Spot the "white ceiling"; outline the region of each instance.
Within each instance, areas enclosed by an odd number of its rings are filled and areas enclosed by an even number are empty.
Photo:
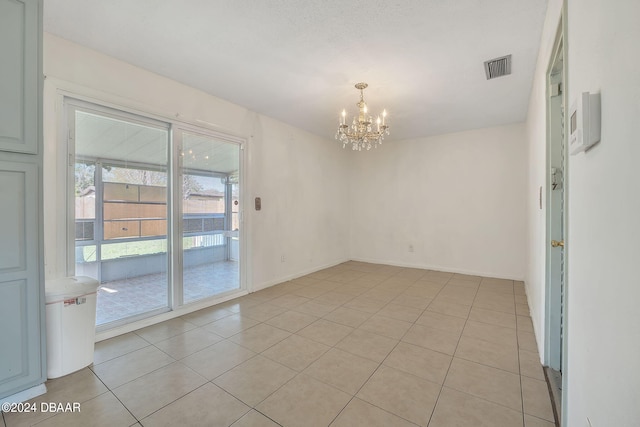
[[[305,1],[297,0],[193,0],[171,1],[145,0],[45,0],[44,29],[49,32],[322,136],[333,138],[340,111],[346,107],[349,114],[355,112],[358,93],[352,86],[361,80],[370,84],[364,95],[371,112],[376,113],[386,108],[390,115],[391,141],[524,121],[526,113],[547,2],[543,0],[344,0]],[[485,78],[483,61],[508,54],[513,54],[512,75],[489,81]]]

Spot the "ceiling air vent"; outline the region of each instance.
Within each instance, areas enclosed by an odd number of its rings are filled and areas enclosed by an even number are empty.
[[[511,55],[501,57],[490,60],[484,62],[484,66],[487,79],[488,80],[500,77],[511,74]]]

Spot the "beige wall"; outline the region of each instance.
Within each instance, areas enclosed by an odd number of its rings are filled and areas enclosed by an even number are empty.
[[[382,147],[365,153],[353,153],[350,201],[351,257],[354,259],[520,280],[524,279],[525,249],[526,144],[523,124],[516,124],[424,138],[385,143]]]

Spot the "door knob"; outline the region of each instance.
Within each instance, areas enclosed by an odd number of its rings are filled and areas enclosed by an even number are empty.
[[[554,240],[551,241],[551,246],[554,247],[564,247],[564,240],[560,241]]]

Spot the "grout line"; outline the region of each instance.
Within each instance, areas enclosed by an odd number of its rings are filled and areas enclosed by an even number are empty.
[[[378,370],[382,365],[384,361],[393,351],[401,341],[397,340],[398,341],[383,360],[382,362],[377,362],[378,366],[372,372],[369,376],[362,384],[354,394],[352,394],[350,399],[336,415],[331,421],[331,422],[335,421],[344,410],[364,386]],[[336,345],[342,341],[347,337],[354,331],[360,327],[352,327],[347,325],[343,325],[348,327],[352,328],[352,331],[348,335],[341,339],[335,344],[333,346],[329,346],[329,349],[320,356],[313,361],[309,366],[310,366],[322,357],[328,352],[332,349],[336,349],[342,351],[346,351],[337,348]],[[355,296],[348,301],[346,301],[340,305],[330,312],[325,314],[325,316],[343,306],[350,301],[362,295],[369,291],[367,291],[362,294]],[[386,304],[374,313],[362,312],[368,314],[370,318],[378,313],[391,302],[387,302]],[[322,380],[310,376],[311,378],[324,384],[331,387],[335,388],[339,390],[338,388],[331,384],[329,384]],[[329,322],[334,323],[338,325],[342,325],[338,323],[324,318],[324,316],[321,318]],[[369,290],[375,289],[381,282],[368,289]],[[297,376],[303,373],[308,367],[308,366],[296,375]],[[381,408],[376,405],[372,405],[386,412],[389,412]],[[353,355],[357,357],[361,357],[363,356],[357,355]],[[394,338],[384,337],[387,338],[392,339]],[[358,311],[360,310],[354,309],[352,309]],[[352,354],[354,353],[346,352]],[[283,384],[280,388],[284,386]],[[391,414],[397,416],[399,415]],[[275,391],[272,393],[271,394],[275,393]],[[316,342],[318,341],[312,340]],[[327,344],[321,343],[325,345]],[[366,402],[370,404],[372,403]],[[307,375],[309,374],[304,374]]]
[[[520,374],[512,371],[508,371],[508,370],[483,363],[473,360],[458,356],[451,356],[456,358],[457,359],[462,360],[485,367],[497,370],[506,373],[513,375],[520,376]],[[490,343],[488,341],[480,340],[486,342]]]
[[[345,294],[351,296],[350,299],[341,303],[336,306],[330,311],[319,317],[315,314],[313,314],[314,317],[318,317],[318,319],[314,320],[310,325],[316,322],[317,320],[322,319],[328,322],[334,323],[334,324],[348,327],[352,329],[347,335],[331,346],[327,346],[328,348],[327,352],[333,349],[337,349],[336,345],[337,345],[357,329],[359,329],[366,321],[374,316],[378,315],[384,309],[391,304],[398,304],[394,303],[395,299],[399,296],[404,294],[410,287],[415,285],[419,281],[426,278],[426,275],[416,278],[406,278],[402,277],[403,280],[406,280],[409,285],[404,287],[400,286],[397,288],[384,288],[380,289],[380,286],[384,283],[389,279],[397,275],[399,271],[403,271],[400,269],[394,273],[390,275],[385,275],[383,280],[375,283],[374,286],[362,286],[368,288],[362,293],[357,295]],[[386,367],[384,363],[397,347],[401,343],[403,339],[409,332],[414,326],[418,324],[417,321],[427,312],[429,307],[433,304],[436,299],[448,285],[455,286],[455,284],[448,283],[455,277],[452,275],[443,283],[435,283],[441,286],[438,291],[433,297],[429,297],[430,300],[423,310],[415,307],[410,308],[420,310],[419,314],[414,321],[410,322],[404,321],[411,324],[411,325],[402,335],[399,339],[390,337],[373,332],[369,331],[364,331],[380,336],[384,337],[388,339],[393,339],[397,341],[391,350],[387,354],[373,371],[337,414],[332,420],[332,423],[336,419],[342,414],[344,410],[353,400],[356,396],[375,374],[377,372],[378,372],[383,365]],[[358,298],[362,298],[367,293],[376,289],[379,291],[388,291],[391,293],[398,293],[389,301],[384,301],[378,300],[381,304],[384,303],[378,310],[373,313],[362,311],[356,308],[346,307],[344,305]],[[368,316],[367,320],[366,320],[355,327],[350,326],[341,324],[337,322],[334,322],[324,317],[341,308],[344,308],[350,310],[354,310],[359,312],[366,313]],[[429,421],[430,423],[436,408],[444,387],[444,383],[449,373],[456,352],[468,322],[469,321],[470,311],[468,312],[465,321],[459,336],[455,347],[452,355],[451,355],[427,348],[421,346],[417,346],[422,348],[449,356],[451,359],[443,380],[443,384],[439,384],[440,388],[434,404],[433,408],[429,417]],[[351,285],[353,281],[357,280],[362,277],[366,274],[375,274],[375,272],[363,272],[358,270],[354,270],[347,268],[337,272],[331,276],[336,277],[346,272],[352,272],[357,271],[361,273],[359,276],[351,280],[339,282],[329,281],[337,284],[337,286],[331,290],[327,290],[320,295],[313,298],[303,297],[309,300],[304,302],[315,302],[319,304],[326,304],[322,302],[316,300],[326,294],[332,292],[339,292],[339,286],[346,286]],[[302,374],[307,375],[303,372],[310,366],[325,355],[327,354],[324,352],[306,367],[300,371],[290,368],[273,359],[263,356],[267,359],[273,362],[286,367],[291,370],[295,373],[293,377],[273,391],[263,399],[257,404],[253,406],[246,405],[261,414],[270,419],[267,415],[254,408],[269,398],[278,391],[293,380]],[[520,367],[519,340],[517,334],[518,331],[517,326],[517,313],[513,315],[516,316],[516,339],[518,354],[518,370],[520,383],[521,395],[522,409],[523,423],[524,421],[524,399],[522,393],[522,375],[520,371]],[[287,291],[274,297],[266,299],[256,303],[255,305],[258,306],[262,304],[268,303],[275,299],[283,296],[290,295],[301,296],[296,294],[296,292],[301,290],[299,288],[292,291]],[[255,352],[256,354],[250,358],[232,367],[219,375],[218,377],[225,374],[233,369],[250,360],[254,358],[258,355],[262,355],[263,352],[281,343],[284,340],[280,340],[272,345],[265,349],[260,352]],[[106,386],[102,380],[92,371],[94,374],[116,398],[131,414],[137,421],[139,421],[120,400],[110,388]],[[471,309],[472,309],[476,299],[477,299],[481,284],[481,280],[476,286],[473,300],[470,305]],[[201,385],[195,389],[178,398],[159,409],[153,412],[154,413],[180,399],[186,396],[196,390],[202,387]],[[398,415],[388,411],[378,406],[365,401],[366,403],[371,405],[385,412],[404,419],[406,419]],[[425,379],[409,372],[401,371],[405,374],[407,374],[424,381],[426,381],[437,384],[436,382]],[[167,366],[167,364],[151,372],[147,373],[141,377],[138,377],[118,386],[118,387],[132,381],[136,380],[152,373]],[[292,311],[300,313],[301,312],[297,310],[301,304],[299,304],[294,307],[286,308],[286,311]],[[294,333],[287,331],[290,335],[286,339],[294,335],[307,339],[311,339],[296,334],[301,330],[305,328],[302,328]],[[314,377],[309,376],[310,378],[328,385],[329,386],[337,389],[338,388]],[[224,390],[224,388],[214,383],[215,377],[214,379],[208,380],[208,382]],[[108,360],[113,360],[140,349],[137,349],[116,357]],[[173,356],[169,355],[162,350],[157,347],[153,343],[149,343],[149,345],[153,345],[157,349],[166,354],[173,359]],[[480,321],[480,323],[487,324],[493,326],[499,327],[504,326]],[[304,284],[296,283],[303,287],[312,286],[318,283],[308,284]],[[244,332],[252,328],[248,328],[233,334],[236,335]],[[515,373],[491,366],[491,368],[498,369],[514,374]],[[256,327],[260,324],[264,324],[268,325],[269,324],[260,320]],[[226,341],[233,342],[228,340],[231,337],[224,338],[223,336],[223,340],[218,342]],[[234,423],[236,422],[252,410],[249,410],[239,418]],[[479,364],[483,366],[490,366],[474,361],[469,361],[471,362]],[[319,283],[329,280],[325,279],[319,279],[318,284]],[[497,402],[492,402],[482,398],[479,399],[495,404]],[[225,390],[228,393],[238,400],[244,403],[239,399],[232,394]],[[198,328],[202,328],[207,325],[200,326],[194,325]],[[205,349],[200,349],[192,354],[194,354]],[[206,349],[218,343],[215,343],[205,348]],[[515,305],[515,292],[513,295],[514,303]],[[183,358],[178,360],[174,360],[180,363]],[[275,326],[269,325],[275,328],[281,329]],[[496,310],[485,309],[485,310],[494,311]],[[212,322],[214,322],[222,319],[217,319]],[[312,339],[311,340],[315,342],[320,342]],[[475,283],[475,281],[470,281],[470,283]],[[445,315],[447,314],[441,313],[435,313]],[[277,316],[278,315],[270,317],[270,319]],[[326,343],[320,343],[322,344],[326,346]],[[362,357],[364,356],[356,355],[355,356]],[[242,314],[240,313],[231,313],[234,314]],[[396,320],[401,320],[399,319],[390,318]],[[284,283],[292,283],[291,281]],[[470,395],[472,396],[477,398],[477,396]],[[139,337],[142,338],[144,341],[144,337]],[[406,420],[409,422],[414,423],[408,420]],[[334,304],[328,304],[332,306]],[[510,314],[509,312],[504,314]],[[423,325],[428,327],[428,325]],[[469,394],[464,392],[462,393]],[[384,315],[380,315],[384,317]],[[177,334],[176,336],[181,334]],[[252,351],[254,350],[248,349]],[[512,408],[508,408],[512,410]],[[501,313],[501,312],[495,311]]]
[[[517,310],[516,306],[515,291],[514,294],[514,308],[516,308],[516,335],[517,353],[519,380],[520,387],[521,407],[523,425],[524,427],[525,419],[524,396],[522,382],[521,362],[520,359],[520,345],[518,331],[518,325]]]
[[[136,348],[126,352],[102,361],[99,363],[92,363],[89,367],[99,366],[103,364],[114,360],[119,358],[133,353],[139,350],[141,350],[150,346],[154,346],[155,345],[147,342],[147,344],[139,348]],[[95,352],[95,346],[94,348],[94,354]]]
[[[275,420],[271,418],[266,414],[255,408],[251,409],[254,410],[265,417],[270,420],[277,425],[281,427],[283,427],[282,424],[279,423]],[[232,425],[236,423],[237,423],[238,420],[236,420],[230,427],[234,426]],[[248,414],[244,414],[240,419],[247,415]],[[250,410],[249,412],[251,412]]]
[[[207,382],[211,382],[205,377],[190,367],[182,363],[180,360],[174,359],[174,361],[170,363],[152,371],[115,387],[118,388],[126,384],[130,383],[167,367],[176,362],[195,373],[197,375],[203,378],[206,382],[200,386],[199,386],[183,395],[164,405],[146,416],[145,418],[169,405],[182,398],[205,385]],[[107,386],[94,371],[94,375],[97,377],[122,405],[133,417],[137,422],[141,422],[124,403],[120,399],[114,391],[114,390]],[[163,350],[157,349],[161,352]],[[169,357],[173,358],[172,356],[168,355]]]
[[[328,424],[330,426],[343,412],[350,403],[356,398],[354,394],[340,410],[331,420]]]
[[[394,346],[387,354],[382,361],[378,362],[378,366],[372,372],[369,376],[362,384],[358,389],[351,397],[347,403],[336,415],[329,424],[333,423],[340,415],[344,410],[357,396],[357,395],[362,389],[379,370],[384,365],[384,362],[389,356],[397,347],[402,341],[402,339],[408,332],[412,328],[410,327],[402,336],[397,342]],[[381,410],[404,420],[413,424],[413,422],[399,415],[390,412],[385,410],[384,408],[380,408],[379,406],[367,401],[363,401]],[[368,318],[371,318],[377,314],[388,305],[393,302],[389,302],[373,314],[367,313],[372,315]],[[385,281],[379,283],[371,289],[374,289]],[[412,374],[411,375],[422,380],[427,381],[422,378],[416,376]],[[421,316],[426,308],[421,311]],[[415,321],[412,322],[412,326],[415,325]],[[384,336],[385,338],[394,339],[388,337]],[[407,374],[409,373],[402,371],[400,371]],[[381,335],[373,333],[373,334],[381,336]],[[355,356],[361,357],[363,356],[356,355]],[[355,330],[359,328],[359,327],[353,329]],[[334,345],[332,348],[336,348]],[[334,388],[335,386],[330,385]],[[340,351],[345,351],[344,349]],[[354,354],[349,352],[347,353]],[[338,341],[341,342],[342,340]],[[367,332],[369,331],[364,331]],[[368,332],[371,333],[373,332]]]
[[[164,352],[153,345],[152,346],[157,350],[158,350],[172,359],[172,361],[155,369],[144,374],[131,379],[125,382],[114,387],[114,389],[122,386],[131,382],[139,379],[145,376],[155,372],[168,366],[174,363],[179,361]],[[93,365],[88,366],[92,371],[109,390],[113,391],[99,376],[93,369]],[[143,347],[146,348],[148,347]]]
[[[483,366],[487,366],[495,369],[499,369],[503,371],[520,377],[519,380],[521,382],[519,351],[518,353],[518,374],[516,374],[513,372],[480,363],[476,361],[470,361],[470,362],[479,364]],[[423,309],[421,314],[418,318],[427,311],[428,308],[438,296],[442,291],[449,283],[448,283],[453,277],[452,275],[451,278],[446,281],[436,295],[432,299],[425,309]],[[467,323],[469,319],[469,313],[465,320],[465,325],[464,325],[458,340],[458,344],[456,345],[456,349],[462,337],[462,333],[463,333]],[[476,288],[476,292],[475,293],[473,302],[471,303],[471,307],[472,307],[479,292],[481,281]],[[439,395],[431,415],[432,416],[438,401],[443,388],[445,387],[442,383]],[[507,328],[512,329],[516,331],[516,349],[519,350],[519,347],[517,339],[517,323],[516,323],[516,328]],[[498,325],[484,322],[479,323],[487,324],[491,326],[503,327],[502,325]],[[497,403],[481,398],[480,399],[493,404]],[[451,365],[451,362],[447,371],[447,373],[445,376],[445,380]],[[499,405],[512,410],[514,409],[503,405]],[[523,421],[524,424],[524,408],[522,411]],[[515,303],[515,291],[512,295],[514,299],[514,305]],[[455,356],[455,349],[454,351],[454,356],[448,355],[448,356],[452,357],[452,361]],[[378,368],[384,364],[384,359]],[[521,402],[523,402],[522,394],[521,396]],[[494,311],[496,310],[485,309],[490,311]],[[460,391],[465,394],[469,394],[468,393]],[[413,282],[414,283],[418,281],[418,279]],[[415,325],[416,323],[414,320],[413,324]],[[407,334],[408,330],[403,336]],[[507,314],[513,314],[511,313],[504,313]],[[522,386],[521,389],[521,395],[522,393]],[[476,396],[470,395],[477,398]],[[495,311],[501,313],[503,312]],[[516,314],[512,315],[517,316]],[[517,322],[517,317],[516,318],[516,322]],[[467,360],[462,358],[460,359]],[[416,375],[411,374],[414,376]],[[419,378],[421,377],[416,377]]]
[[[90,370],[95,377],[104,385],[107,390],[105,393],[101,393],[101,394],[89,400],[92,400],[99,396],[101,396],[106,393],[111,393],[118,401],[131,415],[136,421],[137,422],[141,422],[124,403],[120,399],[106,383],[100,378],[98,374],[96,374],[90,366]]]
[[[174,400],[161,407],[147,415],[142,419],[144,419],[149,417],[155,413],[163,409],[181,399],[193,393],[203,387],[207,384],[210,383],[213,385],[222,389],[222,388],[218,386],[210,381],[207,380],[206,382],[192,390],[188,392]],[[229,394],[237,400],[244,404],[244,402],[240,401],[241,400],[234,396],[229,393]],[[126,407],[123,402],[123,407],[124,405],[126,409]],[[242,415],[242,416],[246,415],[246,413]],[[138,420],[139,423],[142,420]],[[233,422],[235,423],[237,420]]]
[[[455,354],[465,328],[467,323],[469,314],[470,314],[470,309],[462,329],[454,350],[453,351],[453,355],[451,356],[451,360],[448,367],[446,372],[439,392],[435,403],[429,418],[427,425],[431,423],[432,418],[438,404],[440,397],[445,386],[446,380],[448,376],[451,366],[455,357]],[[474,295],[474,299],[471,306],[472,307],[480,287],[479,283]],[[447,285],[451,278],[445,283],[445,284],[434,298],[434,300]]]

